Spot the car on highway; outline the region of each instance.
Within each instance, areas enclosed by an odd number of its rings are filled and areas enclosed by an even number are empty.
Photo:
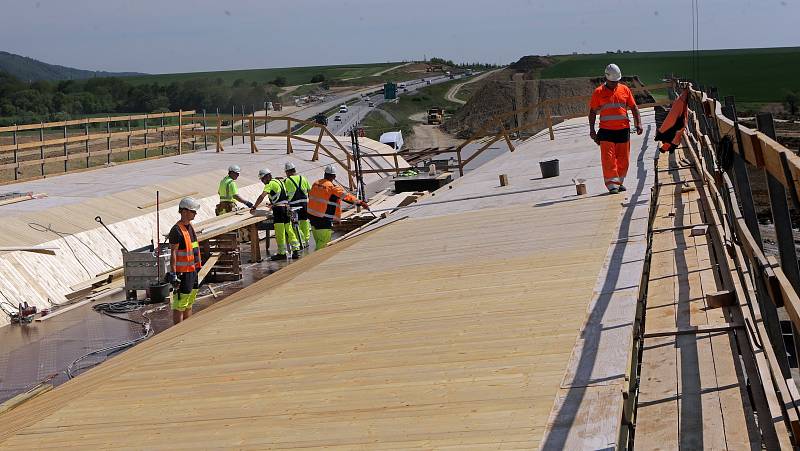
[[[428,79],[426,82],[427,85],[430,85],[431,83],[430,79],[429,81]]]
[[[338,115],[336,115],[333,120],[339,122],[341,121],[341,117]]]
[[[339,113],[347,113],[348,111],[348,109],[347,105],[342,104],[344,105],[340,105],[339,109]]]
[[[368,104],[368,107],[374,107],[375,105],[376,104],[372,101],[371,100]]]

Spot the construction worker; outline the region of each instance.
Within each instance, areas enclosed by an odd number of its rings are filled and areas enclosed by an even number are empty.
[[[285,165],[286,178],[284,184],[289,202],[289,208],[296,211],[298,218],[298,227],[300,234],[299,239],[303,248],[307,248],[310,241],[310,224],[307,211],[308,203],[308,194],[311,188],[308,179],[301,175],[297,175],[295,165],[291,162],[287,162]]]
[[[273,178],[270,170],[265,168],[260,170],[258,174],[259,179],[265,184],[263,191],[251,208],[251,212],[255,212],[255,210],[266,197],[268,197],[273,214],[273,221],[276,241],[278,250],[276,254],[271,257],[271,261],[283,260],[287,260],[287,238],[292,252],[291,256],[294,260],[299,258],[299,252],[300,245],[292,227],[289,215],[288,203],[288,199],[284,185],[280,180]]]
[[[216,208],[216,214],[217,216],[234,210],[237,201],[250,208],[254,207],[252,203],[244,199],[238,195],[238,187],[236,183],[241,171],[239,165],[231,165],[228,169],[228,173],[220,182],[218,190],[220,201]]]
[[[588,117],[590,128],[590,138],[600,146],[602,167],[605,185],[611,195],[627,189],[623,183],[627,173],[629,163],[630,143],[630,124],[627,112],[628,108],[632,111],[637,135],[641,135],[643,131],[639,111],[632,93],[630,89],[619,82],[622,77],[620,68],[615,64],[610,64],[606,67],[605,74],[606,81],[602,85],[595,89],[590,100]],[[599,131],[595,132],[595,118],[599,115],[600,124]]]
[[[191,223],[200,207],[200,203],[192,197],[186,197],[179,202],[179,209],[180,219],[169,232],[168,239],[171,250],[170,261],[170,271],[165,278],[165,282],[177,286],[171,303],[173,323],[177,324],[191,316],[193,304],[195,300],[199,286],[198,273],[202,265],[199,246],[196,234]]]
[[[326,165],[324,172],[324,178],[317,181],[313,184],[309,193],[308,212],[315,242],[315,249],[319,250],[327,246],[332,234],[332,222],[341,218],[341,202],[345,201],[351,204],[356,204],[368,209],[367,203],[347,192],[341,186],[334,183],[336,172],[332,165]]]

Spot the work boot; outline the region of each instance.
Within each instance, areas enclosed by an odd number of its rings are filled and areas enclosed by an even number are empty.
[[[619,192],[620,191],[616,188],[612,188],[610,189],[609,190],[609,194],[618,194]]]
[[[299,252],[296,250],[295,249],[292,253],[291,258],[295,260],[299,259],[300,257]]]
[[[283,261],[288,259],[287,254],[274,254],[276,255],[272,255],[270,258],[271,261]]]
[[[620,185],[618,189],[619,192],[623,192],[628,190],[627,189],[624,185]]]

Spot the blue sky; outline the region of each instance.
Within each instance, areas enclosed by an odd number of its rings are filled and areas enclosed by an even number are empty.
[[[440,56],[458,61],[508,63],[526,54],[552,54],[626,49],[633,50],[690,50],[692,46],[691,0],[547,0],[390,0],[295,0],[291,1],[249,0],[80,0],[0,0],[0,49],[53,63],[85,69],[158,73],[395,61]],[[800,16],[800,0],[700,0],[700,48],[778,47],[800,45],[797,21]]]

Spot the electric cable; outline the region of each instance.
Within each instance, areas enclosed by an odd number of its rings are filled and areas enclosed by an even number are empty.
[[[112,269],[115,267],[102,258],[99,254],[96,253],[92,247],[88,245],[74,234],[64,232],[60,232],[54,229],[50,223],[46,226],[33,222],[29,222],[28,226],[34,230],[41,232],[50,232],[55,234],[63,240],[71,252],[72,254],[88,275],[93,276],[93,275],[83,263],[72,246],[66,238],[70,236],[75,239],[107,266]]]

